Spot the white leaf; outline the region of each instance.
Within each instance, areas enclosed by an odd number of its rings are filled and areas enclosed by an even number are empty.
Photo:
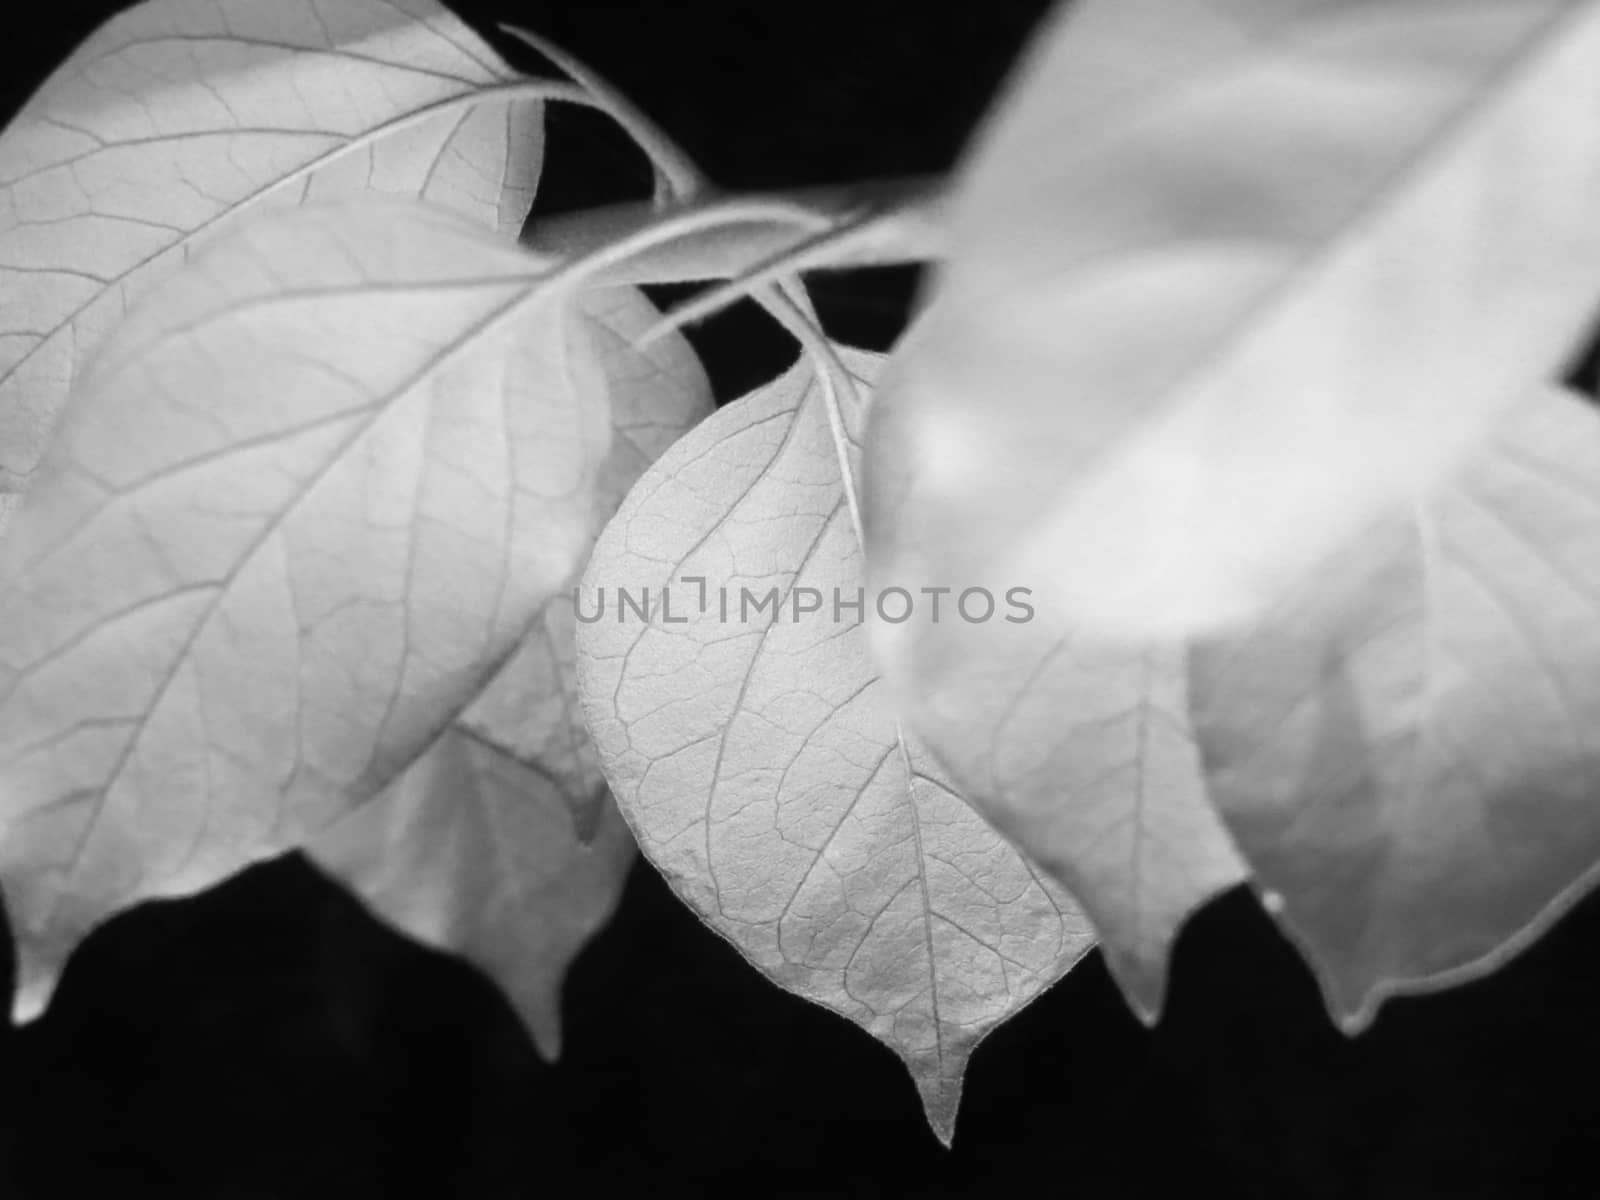
[[[1369,529],[1244,635],[1199,647],[1194,655],[1195,718],[1214,800],[1284,924],[1314,960],[1333,1014],[1351,1029],[1361,1028],[1388,994],[1455,983],[1493,969],[1539,934],[1594,882],[1600,838],[1600,417],[1570,396],[1550,388],[1504,420],[1481,451],[1425,500]]]
[[[569,963],[615,909],[635,854],[635,843],[612,800],[578,705],[573,599],[563,593],[552,598],[508,662],[442,738],[393,785],[318,837],[307,848],[314,861],[365,901],[377,915],[424,943],[459,952],[502,984],[546,1058],[556,1058],[560,1044],[560,987]],[[681,336],[659,340],[645,353],[630,344],[660,317],[640,292],[621,288],[585,294],[574,329],[602,365],[614,422],[613,447],[601,471],[595,498],[594,533],[611,516],[634,481],[669,444],[712,410],[711,388],[697,359]]]
[[[561,1046],[560,989],[569,964],[614,912],[636,852],[633,837],[603,787],[594,809],[594,827],[581,836],[566,792],[551,778],[492,745],[482,744],[453,726],[397,785],[329,830],[312,848],[318,865],[351,888],[380,916],[419,942],[458,953],[487,973],[507,994],[546,1060],[558,1058]]]
[[[272,207],[372,191],[425,198],[514,236],[529,210],[542,159],[542,105],[488,46],[435,0],[147,0],[107,21],[52,75],[0,137],[0,496],[24,488],[72,381],[91,351],[139,297],[243,216]]]
[[[923,597],[918,658],[899,667],[908,685],[895,693],[902,716],[950,771],[974,806],[1065,886],[1092,919],[1108,963],[1135,1009],[1149,1022],[1161,1013],[1169,948],[1184,920],[1208,898],[1245,878],[1243,865],[1208,800],[1189,719],[1182,652],[1162,646],[1123,646],[1068,632],[1021,595],[1008,599],[979,592]]]
[[[546,600],[571,577],[592,534],[594,480],[610,439],[602,366],[569,337],[566,290],[543,283],[536,260],[458,217],[412,202],[370,201],[299,209],[250,223],[167,282],[126,320],[86,374],[44,466],[0,548],[0,858],[24,966],[24,1013],[41,1003],[54,967],[89,926],[140,898],[194,892],[259,858],[293,847],[389,783],[479,690]]]
[[[643,476],[599,541],[579,596],[579,620],[589,623],[601,588],[608,598],[603,619],[579,627],[579,679],[585,713],[615,795],[646,853],[686,902],[772,980],[859,1023],[898,1053],[910,1068],[934,1131],[946,1142],[952,1135],[964,1067],[977,1042],[1067,970],[1091,945],[1084,922],[1069,900],[970,809],[916,741],[903,738],[868,660],[858,615],[832,601],[852,602],[862,585],[860,550],[822,397],[809,367],[803,364],[700,424]],[[617,588],[637,598],[649,587],[652,620],[618,619]],[[881,357],[847,351],[846,361],[867,388]],[[739,611],[744,587],[783,608]],[[813,588],[822,610],[790,618]],[[697,577],[705,577],[706,605],[700,608]],[[731,604],[723,620],[719,588]]]
[[[1513,398],[1555,373],[1591,319],[1600,267],[1600,143],[1592,135],[1600,100],[1600,4],[1592,0],[1082,0],[1047,30],[966,162],[950,204],[950,254],[919,332],[896,357],[867,436],[864,485],[869,557],[875,580],[912,587],[1028,584],[1070,624],[1105,635],[1175,637],[1243,625],[1340,540],[1451,467]]]

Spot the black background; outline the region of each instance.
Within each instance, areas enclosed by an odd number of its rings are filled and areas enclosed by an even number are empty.
[[[296,858],[257,868],[195,901],[149,905],[110,922],[74,956],[50,1013],[27,1030],[0,1032],[0,1199],[497,1197],[646,1195],[839,1196],[931,1195],[1509,1197],[1600,1194],[1600,899],[1591,899],[1495,977],[1438,996],[1393,1002],[1367,1035],[1348,1041],[1327,1022],[1307,969],[1243,890],[1207,907],[1181,937],[1166,1020],[1150,1032],[1129,1017],[1096,956],[986,1041],[973,1060],[953,1153],[935,1144],[899,1062],[855,1027],[768,984],[681,906],[647,865],[636,869],[615,922],[580,958],[566,989],[566,1055],[555,1067],[540,1062],[499,993],[469,968],[392,935]],[[1036,0],[994,0],[945,8],[887,0],[783,4],[702,0],[544,4],[505,0],[463,6],[469,18],[517,20],[556,39],[624,87],[727,187],[796,186],[946,169],[1044,6]],[[628,144],[588,113],[553,112],[543,212],[641,194],[649,182]],[[41,5],[27,31],[7,30],[1,105],[9,112],[92,25],[117,6],[103,1]],[[827,279],[818,299],[829,326],[845,339],[884,348],[903,319],[913,282],[907,271]],[[792,353],[758,315],[741,311],[695,335],[724,399],[761,379]]]

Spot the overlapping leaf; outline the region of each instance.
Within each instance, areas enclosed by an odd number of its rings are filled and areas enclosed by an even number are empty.
[[[917,674],[899,696],[901,713],[950,771],[974,806],[1066,887],[1093,920],[1108,961],[1136,1011],[1153,1021],[1162,1008],[1168,952],[1181,924],[1199,904],[1244,878],[1243,865],[1208,800],[1190,725],[1182,652],[1169,647],[1120,645],[1069,633],[1046,612],[1006,605],[979,592],[943,596],[938,625],[929,624],[943,654],[922,654],[914,664]]]
[[[501,982],[546,1057],[556,1057],[560,1043],[560,986],[568,964],[614,909],[635,855],[635,843],[612,800],[577,703],[574,601],[567,593],[552,598],[515,654],[445,736],[386,791],[345,818],[307,847],[314,860],[396,927],[425,943],[460,952]],[[645,468],[713,408],[709,382],[688,344],[676,336],[656,341],[646,353],[631,345],[660,315],[636,290],[624,288],[586,294],[574,331],[597,342],[588,351],[603,364],[615,431],[596,493],[595,533]]]
[[[598,543],[580,593],[579,678],[585,713],[613,789],[645,852],[690,905],[777,983],[854,1020],[894,1049],[910,1067],[935,1132],[951,1137],[965,1063],[978,1041],[1072,965],[1091,943],[1084,922],[1069,900],[972,811],[917,742],[903,737],[868,659],[858,612],[845,608],[863,587],[860,550],[819,385],[804,364],[703,422],[644,475]],[[851,352],[846,359],[865,390],[879,367],[879,356]],[[650,621],[616,607],[620,588],[636,600],[650,588]],[[750,609],[741,589],[777,606]],[[858,429],[861,413],[848,410],[842,420]],[[607,609],[591,622],[603,590]]]
[[[484,42],[434,0],[146,0],[104,24],[51,77],[0,137],[0,499],[24,486],[74,376],[91,350],[137,298],[241,217],[268,207],[371,191],[422,197],[514,235],[528,212],[542,157],[542,107]]]
[[[1570,395],[1550,390],[1504,419],[1494,438],[1450,480],[1407,513],[1384,521],[1323,566],[1311,584],[1276,607],[1248,635],[1200,648],[1194,655],[1195,717],[1215,801],[1262,884],[1281,898],[1281,919],[1314,959],[1334,1014],[1357,1029],[1390,992],[1449,983],[1492,968],[1539,933],[1592,882],[1600,851],[1600,418]]]
[[[355,892],[381,917],[418,941],[462,954],[502,986],[546,1059],[558,1057],[561,1044],[560,989],[568,965],[614,911],[636,852],[634,839],[603,785],[576,811],[563,783],[492,744],[481,742],[456,725],[392,788],[335,826],[311,847],[317,863]]]
[[[250,223],[170,280],[120,327],[85,377],[45,467],[0,547],[0,862],[23,962],[23,1012],[38,1007],[57,964],[87,927],[138,898],[192,892],[261,857],[295,845],[389,783],[482,686],[548,598],[570,578],[592,534],[595,477],[610,441],[602,364],[571,349],[564,291],[543,283],[537,262],[461,218],[413,202],[371,201],[300,209]]]
[[[950,206],[950,263],[934,287],[922,334],[899,353],[867,433],[865,480],[869,561],[877,581],[913,587],[1032,584],[1039,600],[1094,633],[1176,637],[1241,624],[1342,538],[1454,462],[1512,397],[1553,374],[1590,318],[1600,267],[1600,151],[1589,127],[1600,102],[1600,4],[1588,0],[1082,0],[1049,28],[965,165]],[[893,666],[916,648],[886,651]]]

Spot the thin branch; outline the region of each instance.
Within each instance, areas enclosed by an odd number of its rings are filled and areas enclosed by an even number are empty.
[[[795,304],[791,296],[770,288],[764,306],[795,337],[811,360],[821,386],[824,407],[835,448],[841,480],[859,546],[865,547],[864,530],[854,468],[848,451],[852,441],[844,419],[841,395],[847,399],[852,409],[859,409],[860,402],[853,375],[846,366],[812,314]]]
[[[500,24],[499,29],[540,53],[593,97],[597,105],[619,125],[649,158],[656,172],[655,208],[663,208],[669,199],[680,204],[693,202],[715,191],[713,185],[688,154],[619,89],[565,50],[539,35],[511,24]]]
[[[826,336],[803,285],[793,271],[830,245],[837,254],[845,248],[868,246],[879,252],[912,229],[926,234],[939,228],[937,213],[942,190],[923,181],[891,181],[886,190],[898,194],[897,201],[884,201],[885,185],[860,185],[843,193],[849,198],[844,212],[821,210],[784,197],[698,203],[715,192],[709,180],[683,149],[613,85],[556,45],[523,29],[504,24],[500,28],[543,55],[589,93],[650,158],[658,178],[650,220],[629,231],[605,230],[608,241],[564,262],[553,274],[575,283],[602,275],[610,268],[698,231],[768,223],[802,230],[800,238],[777,257],[744,267],[729,289],[719,289],[718,307],[749,294],[796,337],[816,368],[846,498],[859,545],[865,546],[861,513],[840,392],[859,407],[854,379]],[[597,223],[591,213],[586,234],[593,238]],[[675,211],[662,213],[669,199]]]
[[[778,279],[793,277],[806,270],[831,269],[923,261],[937,257],[941,251],[938,227],[932,220],[922,220],[917,210],[907,208],[843,218],[839,224],[797,242],[731,276],[724,285],[711,288],[669,311],[639,339],[638,345],[648,345],[667,333],[707,318]],[[748,242],[738,249],[754,249]]]

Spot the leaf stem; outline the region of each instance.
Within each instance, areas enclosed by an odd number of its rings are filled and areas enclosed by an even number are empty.
[[[657,283],[734,279],[736,284],[694,301],[695,314],[671,316],[659,333],[651,330],[644,342],[773,282],[788,290],[798,285],[785,278],[797,271],[819,266],[882,265],[937,257],[941,241],[938,215],[944,182],[936,177],[910,177],[807,190],[771,198],[813,210],[825,219],[810,237],[795,238],[793,224],[782,220],[774,226],[734,219],[717,243],[696,243],[687,257],[672,258],[672,244],[660,246],[661,259],[633,259],[630,278],[608,271],[609,282]],[[650,203],[613,206],[539,222],[532,234],[533,247],[567,258],[582,256],[648,227],[665,210],[710,202],[720,191],[688,153],[615,85],[555,43],[522,27],[503,23],[498,28],[542,55],[587,93],[593,105],[610,116],[651,161],[657,180]],[[745,225],[743,238],[729,230]],[[715,247],[724,255],[705,253]]]
[[[782,274],[812,269],[843,269],[929,261],[942,257],[944,240],[941,222],[942,180],[925,176],[874,184],[818,187],[742,198],[740,204],[777,203],[808,216],[805,226],[790,220],[732,222],[721,237],[687,246],[661,246],[607,276],[618,283],[672,283],[739,280],[740,290],[731,300]],[[533,249],[566,257],[583,255],[649,226],[661,217],[661,210],[649,202],[629,202],[555,216],[533,224],[528,236]],[[693,302],[697,308],[713,301],[709,295]],[[701,204],[729,203],[726,198]]]
[[[682,204],[703,198],[716,190],[706,175],[683,149],[622,92],[602,76],[549,40],[518,26],[502,23],[498,27],[504,32],[540,53],[589,94],[596,106],[607,113],[634,141],[650,160],[656,172],[656,189],[652,204],[658,211],[672,201]]]
[[[708,289],[667,312],[664,317],[641,336],[638,345],[645,346],[672,331],[704,319],[777,280],[793,279],[802,271],[885,265],[929,260],[940,256],[943,247],[937,223],[926,221],[918,209],[907,207],[841,217],[837,224],[818,233],[789,242],[784,248],[721,276],[728,282]],[[729,237],[736,255],[755,251],[754,238],[747,236],[742,242]],[[928,198],[936,205],[937,195]]]
[[[691,304],[692,314],[674,313],[635,342],[639,347],[697,315],[707,315],[748,294],[796,338],[816,369],[854,530],[864,549],[863,525],[841,396],[857,403],[854,380],[827,337],[797,271],[807,265],[841,265],[846,253],[863,252],[895,262],[930,257],[924,244],[938,241],[942,183],[924,178],[880,181],[787,196],[718,199],[714,185],[687,153],[614,85],[553,43],[520,27],[501,23],[500,29],[543,55],[585,91],[633,139],[655,168],[656,184],[650,205],[599,211],[541,224],[534,236],[534,249],[558,252],[561,261],[552,278],[615,282],[619,265],[656,268],[628,282],[657,282],[696,277],[661,273],[661,264],[650,264],[647,251],[680,248],[696,232],[716,233],[718,238],[692,240],[690,268],[700,279],[730,277],[734,282]],[[775,249],[770,237],[781,229],[788,239]],[[732,255],[718,262],[717,249]]]
[[[865,548],[864,529],[854,467],[849,451],[852,442],[843,412],[844,398],[855,408],[859,406],[859,395],[855,387],[855,379],[821,329],[814,315],[803,310],[791,295],[776,288],[769,288],[765,307],[796,339],[812,362],[822,393],[822,400],[835,450],[843,490],[859,546]]]

